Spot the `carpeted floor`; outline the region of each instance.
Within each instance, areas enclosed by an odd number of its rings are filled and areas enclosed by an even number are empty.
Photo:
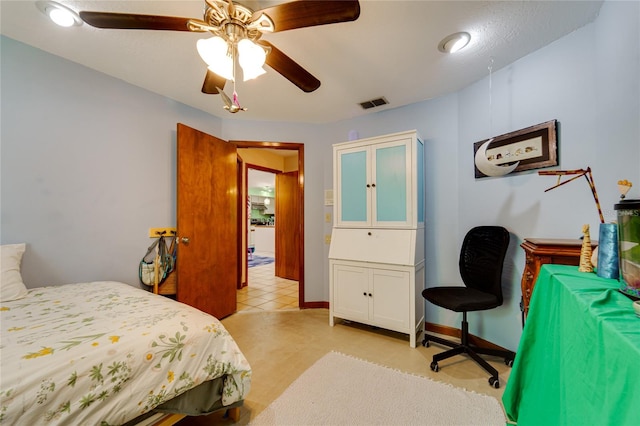
[[[248,260],[248,266],[249,268],[268,264],[272,263],[276,260],[272,257],[268,257],[256,255],[255,254],[250,258]]]
[[[330,352],[309,368],[285,390],[283,394],[261,412],[250,424],[258,426],[267,425],[463,425],[506,425],[506,419],[502,407],[495,398],[458,388],[423,377],[406,373],[336,352]]]

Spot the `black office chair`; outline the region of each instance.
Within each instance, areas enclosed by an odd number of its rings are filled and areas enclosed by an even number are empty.
[[[438,361],[460,354],[466,353],[490,374],[489,385],[499,389],[498,371],[477,354],[483,354],[504,357],[506,365],[512,366],[515,355],[512,351],[472,346],[469,342],[467,312],[493,309],[503,304],[501,281],[504,260],[509,243],[509,233],[505,228],[498,226],[479,226],[471,229],[465,236],[460,253],[459,264],[460,273],[465,286],[445,286],[428,288],[422,291],[423,298],[436,305],[457,312],[463,312],[460,343],[451,341],[435,336],[425,334],[422,344],[428,348],[430,340],[453,348],[433,356],[433,361],[430,365],[431,370],[435,372],[439,371]]]

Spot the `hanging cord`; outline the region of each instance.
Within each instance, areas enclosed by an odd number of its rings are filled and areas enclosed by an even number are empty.
[[[239,106],[238,101],[236,89],[236,57],[237,47],[234,42],[234,45],[232,46],[233,52],[232,56],[233,70],[233,96],[232,101],[234,104]]]
[[[494,62],[494,58],[490,56],[488,68],[489,72],[489,98],[490,130],[490,134],[493,135],[493,116],[492,93],[492,74]],[[525,319],[524,304],[524,300],[521,295],[520,307],[521,313],[521,320],[522,326],[524,329]]]
[[[236,61],[238,52],[237,51],[237,46],[235,43],[232,47],[232,51],[233,77],[233,87],[232,104],[236,107],[232,111],[233,106],[230,106],[230,111],[233,112],[242,111],[246,111],[246,108],[241,107],[239,102],[237,93],[236,88]]]
[[[490,58],[488,69],[489,71],[489,101],[490,123],[490,134],[493,135],[493,119],[492,98],[492,73],[494,61],[493,57]]]

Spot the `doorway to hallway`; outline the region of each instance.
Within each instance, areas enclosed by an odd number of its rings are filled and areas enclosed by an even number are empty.
[[[238,148],[238,154],[246,165],[244,192],[247,202],[245,225],[247,258],[251,254],[257,262],[247,260],[243,278],[245,285],[237,290],[237,311],[299,309],[304,303],[304,224],[303,205],[304,173],[303,166],[304,150],[302,144],[289,143],[232,141]],[[273,180],[258,185],[259,192],[251,189],[253,167],[260,173],[272,171],[271,177],[276,176],[275,192]],[[263,258],[271,258],[275,261],[264,264]],[[273,159],[274,155],[282,158],[280,163]],[[285,222],[279,223],[278,214]],[[257,195],[256,199],[250,200],[253,194]],[[252,200],[256,208],[252,208]]]

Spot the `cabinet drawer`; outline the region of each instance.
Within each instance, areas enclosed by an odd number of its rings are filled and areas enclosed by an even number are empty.
[[[336,259],[380,263],[411,266],[416,265],[416,230],[363,229],[353,229],[333,228],[332,241],[329,254],[329,259]]]

